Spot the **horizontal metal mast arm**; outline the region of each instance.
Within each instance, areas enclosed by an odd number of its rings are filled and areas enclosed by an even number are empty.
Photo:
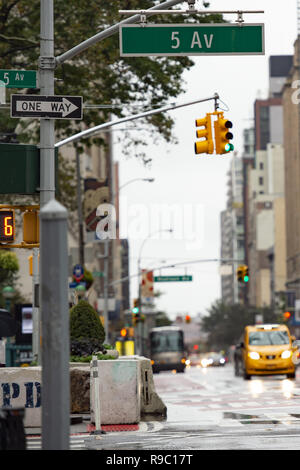
[[[239,262],[243,262],[243,260],[231,259],[232,258],[228,259],[223,258],[219,259],[217,258],[213,258],[215,259],[200,259],[196,260],[173,263],[169,265],[163,265],[141,270],[137,273],[114,281],[110,283],[109,282],[109,286],[114,286],[112,285],[118,284],[130,279],[131,278],[139,276],[142,272],[150,272],[155,270],[159,270],[169,268],[171,268],[182,265],[198,263],[205,262],[225,262],[230,263]]]
[[[171,105],[141,113],[127,117],[101,124],[90,129],[87,129],[56,143],[54,147],[58,148],[62,146],[91,136],[106,129],[115,125],[141,118],[145,117],[162,112],[168,111],[174,109],[187,106],[194,104],[211,100],[215,100],[219,98],[219,96],[217,93],[212,97],[192,101],[182,104],[176,105]]]
[[[154,12],[149,12],[149,10],[119,10],[120,15],[130,15],[134,14],[150,16],[156,14],[198,14],[202,15],[219,14],[252,14],[252,13],[256,14],[260,13],[260,14],[264,13],[264,10],[226,10],[213,11],[207,10],[188,9],[184,10],[161,10]]]

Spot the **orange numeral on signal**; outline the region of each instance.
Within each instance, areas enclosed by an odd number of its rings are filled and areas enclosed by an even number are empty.
[[[13,225],[8,221],[12,220],[12,217],[10,216],[8,216],[4,218],[4,234],[7,236],[12,236],[13,234]]]

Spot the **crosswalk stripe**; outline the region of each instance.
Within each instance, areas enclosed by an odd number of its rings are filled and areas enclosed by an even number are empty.
[[[85,440],[89,438],[91,436],[88,434],[81,435],[83,434],[79,435],[71,435],[70,438],[70,449],[84,449],[85,447]],[[26,441],[26,448],[29,450],[38,450],[42,448],[42,438],[41,436],[37,436],[31,437],[32,436],[27,436]]]

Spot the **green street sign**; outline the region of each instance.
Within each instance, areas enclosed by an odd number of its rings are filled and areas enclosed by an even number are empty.
[[[227,24],[222,23],[218,24],[155,24],[143,25],[129,24],[120,26],[120,56],[147,56],[151,55],[160,56],[215,55],[243,55],[264,54],[264,24]]]
[[[14,70],[0,70],[0,86],[4,86],[7,88],[37,88],[37,78],[36,80],[37,75],[36,71]],[[3,81],[4,85],[1,83]]]
[[[93,271],[92,274],[94,277],[104,277],[104,272],[98,271]]]
[[[188,281],[192,281],[192,276],[190,275],[178,275],[172,276],[154,276],[154,282],[179,282]]]

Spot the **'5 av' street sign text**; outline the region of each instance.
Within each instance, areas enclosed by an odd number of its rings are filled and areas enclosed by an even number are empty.
[[[24,70],[0,70],[0,82],[4,83],[5,88],[37,88],[37,75],[36,71],[28,70],[30,71]]]
[[[147,56],[151,55],[162,56],[210,55],[233,55],[264,54],[264,24],[223,24],[157,24],[143,25],[129,24],[120,26],[120,56]]]
[[[11,97],[11,117],[19,118],[22,117],[36,117],[52,119],[82,119],[82,96],[62,96],[56,95],[52,96],[30,95],[13,94]]]

